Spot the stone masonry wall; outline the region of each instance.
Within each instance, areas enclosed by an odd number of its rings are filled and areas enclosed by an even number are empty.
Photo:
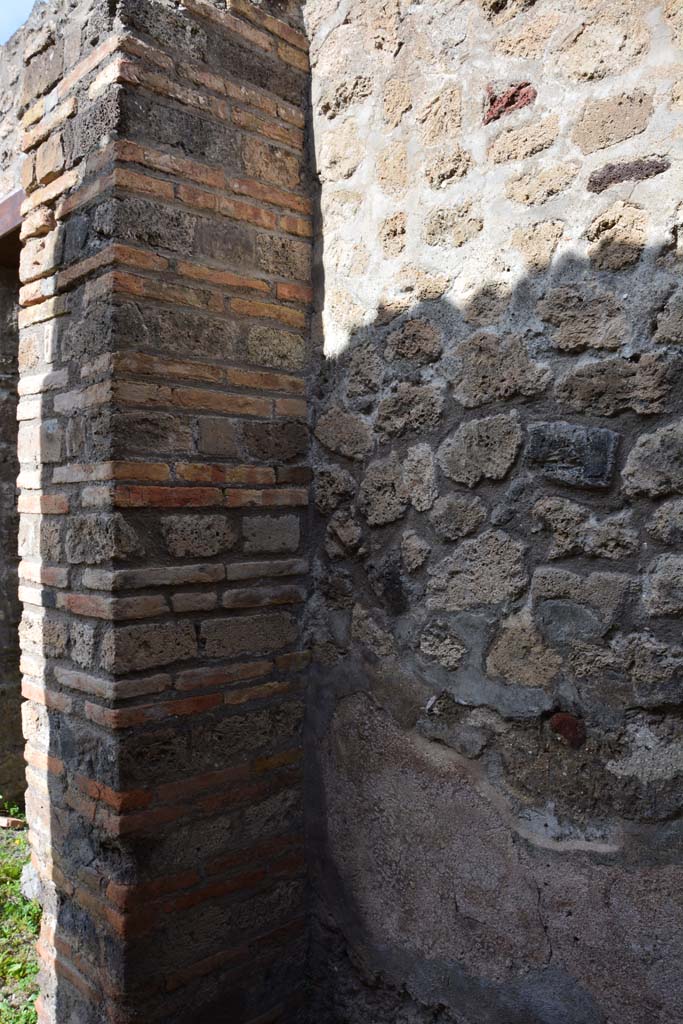
[[[23,804],[25,784],[21,714],[18,625],[20,610],[17,594],[17,561],[18,518],[16,513],[17,443],[17,425],[16,421],[18,337],[17,328],[18,296],[18,267],[3,266],[0,270],[0,366],[2,397],[2,413],[0,471],[2,491],[0,503],[0,621],[2,656],[0,687],[0,793],[5,801]],[[37,3],[25,25],[1,48],[0,73],[0,201],[21,190],[24,158],[21,148],[21,117],[24,68],[54,43],[58,34],[64,32],[71,0],[55,0],[49,4]]]
[[[319,524],[309,629],[317,661],[310,703],[310,832],[317,921],[314,936],[315,1020],[469,1024],[663,1024],[683,1018],[681,955],[683,717],[682,572],[683,506],[682,265],[683,8],[677,0],[311,0],[305,13],[311,38],[315,151],[322,192],[317,268],[317,338],[325,352],[316,400],[315,493]]]
[[[18,518],[16,508],[17,448],[17,426],[16,422],[18,333],[17,324],[19,278],[15,269],[0,267],[0,793],[5,803],[23,802],[24,780],[23,744],[21,725],[18,623],[20,618],[20,607],[17,594],[17,550]]]
[[[305,950],[301,769],[302,673],[307,663],[298,628],[308,580],[306,526],[308,482],[305,384],[311,226],[303,132],[307,85],[306,39],[291,23],[243,0],[225,5],[189,0],[181,7],[149,0],[98,1],[72,9],[67,27],[26,60],[20,103],[25,154],[19,362],[20,556],[21,637],[30,835],[43,900],[41,1024],[287,1021],[299,1012]]]

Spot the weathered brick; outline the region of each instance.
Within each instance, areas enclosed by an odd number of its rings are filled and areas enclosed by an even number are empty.
[[[308,214],[312,212],[310,199],[306,197],[249,179],[243,179],[231,178],[228,184],[231,190],[235,193],[245,195],[271,205],[283,207],[304,214]]]
[[[305,575],[308,571],[310,566],[306,558],[294,559],[270,561],[257,561],[241,563],[231,563],[226,566],[226,579],[232,581],[254,579],[260,576],[264,578],[288,575]]]
[[[220,504],[222,500],[222,492],[216,488],[200,487],[148,487],[132,486],[117,486],[112,493],[112,499],[115,506],[120,508],[149,507],[167,508],[188,507],[205,507]]]
[[[180,261],[177,265],[177,272],[184,276],[220,287],[232,288],[242,290],[255,291],[267,294],[270,292],[270,284],[260,279],[250,278],[232,273],[232,272]]]
[[[234,107],[232,113],[233,123],[239,127],[259,133],[272,140],[284,143],[296,149],[302,149],[304,142],[303,132],[298,129],[273,120],[268,120],[244,108]]]
[[[224,609],[266,608],[272,606],[302,603],[306,598],[306,591],[301,588],[293,587],[280,587],[276,588],[262,587],[224,591],[221,602]]]
[[[181,691],[196,689],[220,687],[250,680],[268,675],[273,670],[273,663],[269,661],[259,661],[226,667],[193,669],[178,673],[175,679],[175,687]]]
[[[213,563],[204,564],[168,566],[152,566],[142,569],[99,570],[85,569],[82,577],[83,585],[92,589],[115,591],[129,589],[137,589],[155,586],[176,586],[184,584],[202,584],[224,580],[225,570],[221,564]]]
[[[237,220],[244,221],[266,229],[275,229],[278,225],[278,218],[276,214],[262,207],[235,200],[228,197],[221,197],[218,203],[218,209],[221,215]]]
[[[39,185],[47,185],[63,173],[65,166],[65,158],[60,133],[53,133],[48,138],[39,148],[35,155],[35,176]]]
[[[257,507],[276,507],[297,506],[302,507],[307,505],[309,499],[308,492],[303,489],[274,488],[270,490],[225,490],[225,505],[230,508]]]
[[[289,326],[296,327],[304,327],[306,323],[306,314],[286,306],[246,299],[231,299],[230,308],[235,312],[244,316],[277,320]]]

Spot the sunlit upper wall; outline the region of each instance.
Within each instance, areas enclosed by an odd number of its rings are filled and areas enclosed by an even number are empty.
[[[440,0],[417,4],[378,0],[341,5],[322,1],[308,4],[309,30],[313,33],[315,150],[322,187],[325,288],[325,345],[328,352],[340,351],[354,327],[374,320],[381,305],[399,309],[420,300],[442,297],[460,307],[485,283],[505,295],[527,274],[564,257],[591,258],[609,231],[638,246],[662,243],[671,230],[671,200],[679,175],[650,165],[606,189],[591,181],[606,165],[652,155],[666,157],[674,169],[683,154],[683,65],[675,43],[683,21],[683,6],[640,0],[614,4],[600,0],[541,0],[535,4]],[[604,227],[605,215],[616,223]]]

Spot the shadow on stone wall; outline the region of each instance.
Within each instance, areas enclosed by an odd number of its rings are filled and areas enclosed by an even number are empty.
[[[18,341],[17,333],[18,269],[7,267],[0,258],[0,798],[0,802],[23,805],[24,795],[24,769],[20,706],[21,702],[20,687],[18,626],[21,614],[17,591],[17,545],[18,519],[16,509],[16,481],[18,472],[16,407],[17,403],[17,363]]]
[[[323,360],[316,399],[317,588],[309,610],[310,635],[317,654],[309,702],[309,835],[316,908],[312,949],[312,1021],[471,1024],[637,1024],[683,1017],[683,987],[680,976],[683,732],[682,557],[676,553],[683,536],[682,257],[677,227],[660,249],[646,249],[607,216],[586,260],[568,257],[532,270],[509,292],[484,283],[461,309],[448,302],[436,275],[379,312],[374,322],[355,331],[340,358]]]

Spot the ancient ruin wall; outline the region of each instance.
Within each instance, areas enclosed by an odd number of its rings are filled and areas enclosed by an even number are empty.
[[[666,1023],[683,1018],[681,881],[683,522],[682,260],[683,10],[678,0],[429,0],[308,3],[312,53],[315,153],[322,188],[318,270],[318,338],[325,350],[316,405],[316,501],[320,525],[310,626],[318,667],[310,707],[313,879],[317,896],[317,1020],[532,1024]]]
[[[21,707],[18,628],[20,616],[20,605],[17,594],[18,528],[16,483],[18,472],[17,386],[19,342],[17,324],[19,282],[17,246],[13,237],[11,244],[4,240],[0,263],[0,370],[1,415],[0,444],[0,793],[5,802],[23,804],[25,785]],[[26,104],[25,88],[31,89],[29,65],[42,53],[51,50],[59,34],[62,51],[69,10],[73,5],[67,0],[55,0],[49,4],[38,3],[27,21],[0,50],[0,202],[20,192],[25,161],[21,146],[21,113]],[[99,31],[95,20],[89,27],[92,33]],[[67,45],[75,40],[68,35]],[[57,76],[62,70],[61,63],[56,71]]]
[[[21,636],[30,836],[44,910],[41,934],[40,1024],[286,1020],[299,1012],[306,945],[301,776],[302,673],[308,663],[298,629],[308,578],[306,530],[308,483],[305,380],[311,225],[304,151],[304,109],[307,98],[307,39],[289,22],[243,0],[223,4],[94,1],[71,10],[68,27],[28,58],[20,104],[25,160],[19,327]]]
[[[0,266],[0,791],[3,801],[11,804],[23,801],[24,781],[23,742],[22,738],[18,627],[20,618],[20,607],[17,591],[17,553],[18,519],[16,508],[16,480],[18,471],[16,410],[17,398],[18,331],[17,324],[19,276],[15,269]]]

